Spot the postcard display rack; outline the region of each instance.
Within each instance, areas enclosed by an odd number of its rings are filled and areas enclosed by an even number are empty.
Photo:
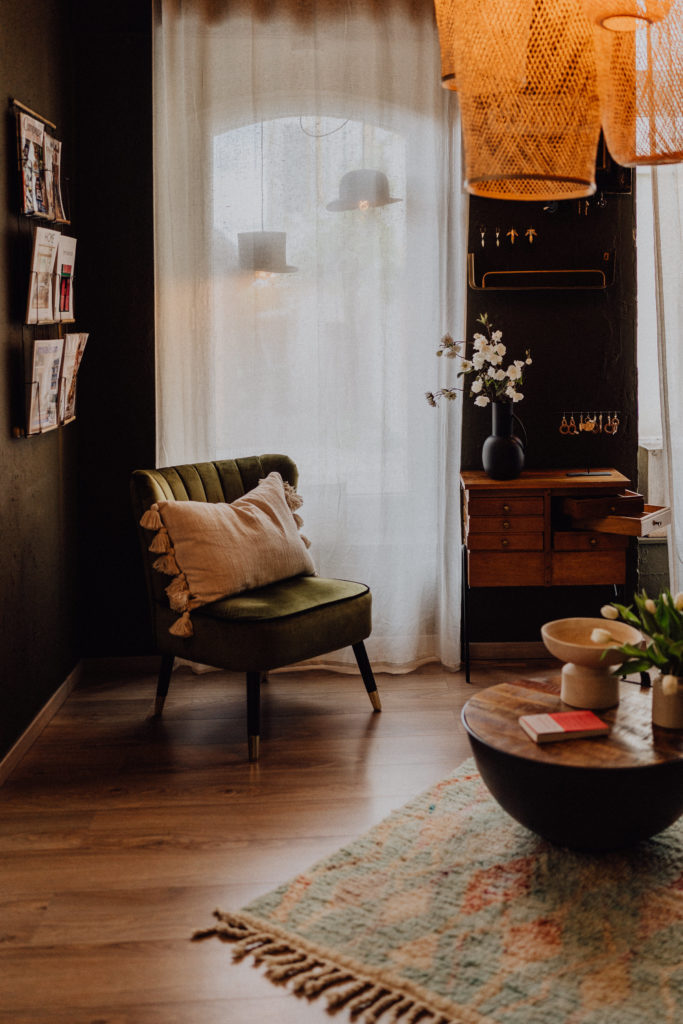
[[[62,177],[62,142],[56,138],[56,126],[50,121],[16,100],[10,100],[10,106],[16,118],[20,193],[19,204],[19,231],[27,236],[26,252],[30,251],[30,265],[27,258],[26,306],[22,330],[22,365],[24,374],[23,423],[12,428],[14,437],[20,438],[43,433],[74,421],[76,414],[76,391],[77,377],[88,335],[69,328],[75,321],[74,289],[77,240],[70,233],[70,219]]]

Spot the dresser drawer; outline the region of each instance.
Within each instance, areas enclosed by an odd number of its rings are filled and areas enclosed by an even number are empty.
[[[470,516],[544,515],[544,501],[542,496],[513,497],[509,496],[492,497],[470,496],[467,502],[467,511]]]
[[[626,576],[626,564],[625,549],[620,550],[588,551],[553,551],[551,581],[552,586],[587,586],[607,584],[624,584]]]
[[[468,556],[468,583],[472,587],[544,586],[544,552],[514,552],[504,553],[489,551],[469,551]]]
[[[605,516],[613,514],[624,515],[640,515],[644,510],[644,499],[642,494],[625,489],[622,493],[599,497],[567,498],[562,501],[562,508],[565,513],[577,520]]]
[[[622,535],[602,534],[594,532],[574,530],[576,531],[558,531],[553,534],[553,549],[557,551],[569,551],[618,550],[625,549],[629,543],[629,537]]]
[[[671,520],[671,507],[645,505],[643,512],[639,515],[613,515],[575,520],[575,525],[579,528],[607,534],[617,534],[640,537],[645,536],[670,524]]]
[[[544,545],[544,532],[530,533],[512,533],[507,534],[495,533],[474,533],[470,534],[468,538],[468,548],[473,551],[493,550],[514,551],[543,551]]]
[[[514,533],[533,533],[537,532],[544,533],[544,516],[521,515],[511,516],[471,516],[467,521],[467,528],[468,534],[491,533],[505,534]]]

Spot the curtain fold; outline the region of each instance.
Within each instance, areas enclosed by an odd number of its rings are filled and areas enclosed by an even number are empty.
[[[668,486],[668,500],[672,508],[672,524],[669,530],[669,561],[670,583],[673,594],[683,590],[683,306],[683,169],[680,164],[652,168],[652,182],[658,346],[663,438]]]
[[[157,328],[157,460],[162,465],[279,451],[292,456],[299,468],[305,527],[320,574],[362,580],[373,590],[373,633],[367,645],[376,670],[407,671],[430,659],[458,667],[460,597],[459,402],[437,411],[428,407],[424,392],[455,381],[456,365],[434,357],[444,331],[463,337],[465,270],[465,199],[460,183],[456,98],[440,89],[438,42],[432,0],[386,3],[274,0],[270,4],[158,0],[155,9],[155,201]],[[256,274],[242,262],[246,235],[277,231],[279,272]],[[350,205],[343,176],[358,169],[373,170],[374,193],[367,205]],[[353,667],[347,651],[320,661],[330,667]]]

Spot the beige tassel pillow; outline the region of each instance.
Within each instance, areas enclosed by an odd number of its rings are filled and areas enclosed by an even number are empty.
[[[144,528],[156,531],[149,550],[159,555],[152,566],[158,571],[175,577],[166,589],[171,608],[182,615],[168,631],[178,636],[191,636],[193,632],[189,613],[194,608],[240,592],[298,575],[316,575],[315,566],[307,549],[310,543],[298,531],[303,522],[296,511],[303,501],[277,472],[272,472],[256,487],[231,503],[214,503],[181,500],[155,502],[139,521]]]

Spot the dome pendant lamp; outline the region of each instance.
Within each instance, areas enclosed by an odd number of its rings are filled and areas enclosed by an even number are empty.
[[[600,105],[605,141],[612,157],[623,166],[652,165],[683,162],[683,0],[583,0],[585,11],[594,25]]]
[[[402,201],[401,198],[391,197],[387,176],[381,171],[370,169],[356,169],[345,173],[341,179],[339,186],[339,197],[326,205],[328,211],[346,211],[358,209],[363,210],[380,207]]]
[[[472,194],[492,198],[537,201],[568,199],[591,195],[595,190],[595,163],[600,130],[600,116],[592,25],[575,0],[450,0],[451,13],[436,16],[447,31],[442,50],[442,73],[452,71],[453,78],[443,84],[458,90],[465,158],[465,188]],[[436,5],[446,5],[449,0],[435,0]]]

